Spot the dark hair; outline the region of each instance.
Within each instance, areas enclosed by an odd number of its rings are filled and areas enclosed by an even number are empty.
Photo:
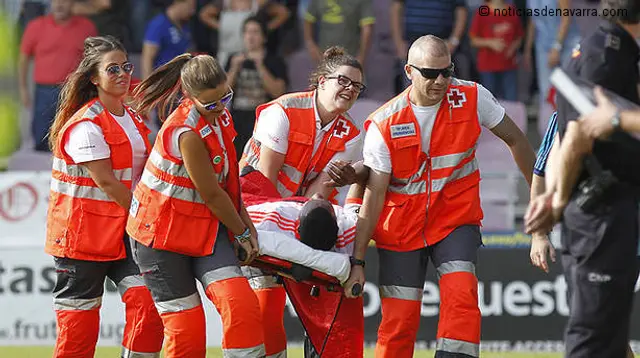
[[[114,51],[121,51],[127,53],[121,42],[113,36],[101,36],[97,37],[90,37],[84,40],[84,51],[82,59],[75,71],[68,76],[61,90],[59,98],[57,112],[54,120],[51,126],[48,139],[49,145],[52,150],[56,147],[58,134],[62,128],[75,113],[90,100],[98,96],[98,91],[96,86],[92,82],[90,78],[98,74],[98,67],[102,59],[105,54]]]
[[[362,66],[357,59],[347,53],[344,48],[337,46],[332,46],[324,52],[322,61],[311,75],[309,79],[311,89],[316,89],[318,86],[318,82],[320,77],[329,75],[342,66],[349,66],[357,69],[362,73],[364,73]]]
[[[268,30],[266,24],[262,21],[260,17],[256,16],[249,16],[243,23],[243,28],[242,26],[243,34],[246,30],[246,27],[248,23],[252,23],[253,22],[258,24],[262,32],[263,37],[265,37],[265,40],[268,34]]]
[[[300,213],[298,231],[301,241],[308,246],[315,249],[327,251],[331,250],[337,241],[338,235],[338,226],[335,217],[329,212],[330,208],[326,208],[325,201],[319,200],[309,200],[303,207]]]
[[[144,114],[148,113],[152,108],[158,107],[160,121],[164,121],[173,108],[180,90],[184,93],[192,96],[196,96],[205,90],[215,88],[228,80],[226,74],[215,58],[209,55],[200,55],[196,56],[186,53],[176,57],[152,72],[150,76],[137,86],[133,94],[136,110]]]
[[[624,24],[636,24],[640,23],[640,5],[638,0],[601,0],[600,7],[600,13],[602,18],[614,22],[618,21]]]

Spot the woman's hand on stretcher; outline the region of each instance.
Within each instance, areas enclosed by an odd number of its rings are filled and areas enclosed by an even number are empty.
[[[234,243],[236,255],[241,261],[242,265],[248,265],[257,257],[259,252],[259,248],[257,240],[257,231],[253,225],[249,225],[250,235],[249,241],[241,242],[237,240]],[[239,255],[240,249],[241,247],[247,255]]]
[[[359,265],[353,265],[351,268],[350,275],[344,286],[344,293],[347,298],[355,298],[361,296],[364,288],[365,280],[364,268]],[[354,295],[353,288],[356,284],[359,284],[361,288],[359,294]]]

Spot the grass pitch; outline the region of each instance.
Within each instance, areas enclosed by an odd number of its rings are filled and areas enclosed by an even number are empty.
[[[0,347],[0,357],[5,358],[48,358],[52,357],[53,347]],[[482,358],[561,358],[561,353],[526,353],[504,352],[499,353],[489,352],[484,352],[480,354]],[[112,358],[119,357],[120,349],[108,347],[98,347],[96,350],[95,358]],[[288,353],[288,358],[303,358],[303,349],[297,348],[289,348]],[[413,356],[417,358],[429,358],[433,357],[433,351],[421,350],[417,350]],[[213,348],[208,350],[207,358],[223,358],[220,348]],[[373,349],[367,349],[365,352],[365,358],[374,358],[374,354]]]

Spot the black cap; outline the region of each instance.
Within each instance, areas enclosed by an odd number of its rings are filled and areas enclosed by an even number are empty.
[[[327,200],[309,200],[303,207],[300,213],[298,231],[302,242],[315,249],[329,251],[334,247],[337,240],[338,232],[338,225],[334,214],[332,205]]]

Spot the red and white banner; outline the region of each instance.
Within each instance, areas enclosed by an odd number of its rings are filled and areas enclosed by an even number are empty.
[[[0,248],[13,247],[44,247],[46,220],[51,172],[46,170],[39,172],[9,172],[0,174]]]

